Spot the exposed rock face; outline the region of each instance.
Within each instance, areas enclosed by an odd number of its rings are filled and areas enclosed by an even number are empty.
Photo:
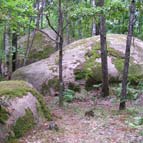
[[[101,69],[100,48],[100,40],[99,36],[89,38],[85,39],[74,42],[64,48],[63,61],[63,76],[65,84],[73,83],[77,85],[85,83],[86,88],[90,87],[94,84],[102,81]],[[58,74],[58,51],[48,58],[32,64],[19,69],[13,74],[12,79],[20,79],[25,80],[33,84],[39,91],[51,88],[58,88],[57,80]],[[122,77],[122,73],[124,61],[124,56],[126,45],[126,35],[114,34],[107,35],[108,58],[108,62],[109,78],[111,82],[117,82],[121,81]],[[129,80],[135,82],[143,79],[143,42],[135,37],[132,42],[131,52],[131,56],[129,74]]]
[[[44,34],[40,32],[36,31],[36,32],[35,36],[33,31],[30,35],[29,46],[31,46],[32,40],[33,38],[33,42],[30,52],[27,63],[32,63],[39,60],[46,58],[52,53],[56,50],[55,49],[56,45],[54,41],[53,41],[48,37]],[[21,63],[22,65],[22,61],[24,57],[23,58],[23,53],[26,49],[27,47],[28,35],[26,35],[22,37],[18,40],[19,53],[18,57],[19,61],[19,67],[20,65]],[[46,29],[43,29],[44,32],[48,34],[51,38],[55,40],[56,39],[56,35],[54,31]]]
[[[30,129],[34,127],[35,125],[40,123],[43,120],[45,115],[48,116],[45,118],[50,119],[50,114],[47,108],[41,95],[29,84],[23,81],[3,81],[5,82],[0,82],[0,142],[2,143],[8,138],[12,137],[16,137],[16,138],[20,137],[24,134]]]

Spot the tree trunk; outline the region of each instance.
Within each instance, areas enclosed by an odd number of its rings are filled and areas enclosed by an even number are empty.
[[[102,70],[102,96],[105,97],[109,95],[109,88],[108,73],[108,69],[107,56],[107,52],[106,37],[106,26],[105,19],[104,15],[101,15],[100,18],[100,38],[101,50],[101,54]],[[101,7],[104,6],[104,0],[100,0],[100,5]]]
[[[37,27],[39,30],[40,22],[40,15],[41,17],[40,12],[40,1],[38,0],[36,0],[36,7],[38,12],[36,22],[35,21],[36,25],[36,29]]]
[[[59,2],[58,5],[59,5],[58,10],[58,18],[59,30],[58,32],[59,36],[58,34],[59,41],[58,39],[59,44],[58,42],[59,54],[59,83],[60,87],[59,96],[59,106],[63,106],[63,92],[64,88],[63,75],[63,68],[62,64],[63,60],[63,13],[61,4],[61,0],[57,1]]]
[[[66,20],[66,44],[69,44],[70,42],[70,33],[69,22],[69,18],[68,13],[65,14]],[[68,7],[68,0],[66,0],[66,7]]]
[[[4,44],[5,58],[5,64],[4,75],[9,79],[10,76],[12,71],[11,66],[11,52],[10,37],[10,31],[9,26],[6,25],[5,27],[4,40]]]
[[[133,32],[133,28],[135,20],[135,0],[132,0],[130,7],[130,16],[129,21],[128,32],[126,44],[125,60],[124,65],[123,76],[122,83],[122,87],[121,96],[119,109],[122,110],[124,110],[126,107],[126,96],[127,88],[128,72],[129,67],[130,55],[130,50],[132,38]]]
[[[82,29],[81,25],[82,25],[80,16],[78,20],[77,19],[78,31],[78,39],[82,39]]]
[[[96,22],[94,17],[92,20],[92,36],[95,36],[96,34]],[[96,7],[96,1],[95,0],[91,0],[91,3],[93,7]]]
[[[0,77],[2,77],[2,59],[0,57]]]
[[[13,52],[12,59],[12,72],[14,72],[16,70],[17,66],[17,34],[15,33],[13,33],[12,38],[12,47],[15,48]]]

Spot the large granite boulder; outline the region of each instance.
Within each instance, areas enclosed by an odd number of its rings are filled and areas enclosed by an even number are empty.
[[[73,88],[79,88],[76,86],[83,85],[87,88],[85,89],[90,89],[93,85],[102,81],[101,69],[100,46],[100,37],[98,36],[80,40],[73,43],[64,47],[63,54],[63,78],[66,86],[69,86]],[[58,90],[58,52],[56,52],[48,58],[32,64],[21,68],[14,72],[12,76],[13,79],[18,79],[25,80],[29,82],[40,91],[45,93],[48,91],[53,92],[53,89]],[[107,37],[108,59],[108,63],[109,77],[110,82],[120,82],[122,79],[122,73],[124,62],[124,56],[126,45],[126,40],[127,36],[118,34],[108,34]],[[129,73],[129,80],[132,82],[137,82],[143,79],[143,42],[137,38],[133,38],[131,48],[131,55]]]
[[[3,143],[11,139],[18,138],[24,135],[27,131],[31,129],[36,125],[40,123],[44,120],[47,119],[51,119],[51,116],[49,111],[44,101],[42,96],[32,87],[32,85],[23,81],[2,81],[4,82],[0,82],[0,143]]]

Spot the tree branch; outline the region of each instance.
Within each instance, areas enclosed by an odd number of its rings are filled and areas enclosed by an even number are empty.
[[[53,26],[51,25],[48,15],[46,15],[46,18],[48,22],[48,24],[50,27],[57,35],[58,36],[61,38],[63,38],[61,36]]]
[[[38,31],[42,33],[48,37],[49,37],[49,39],[57,43],[59,43],[59,42],[50,37],[48,33],[47,33],[42,30],[36,28],[35,30]]]

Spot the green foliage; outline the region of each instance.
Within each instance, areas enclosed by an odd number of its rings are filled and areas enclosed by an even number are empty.
[[[141,91],[143,91],[143,81],[140,81],[137,86],[137,89]]]
[[[72,102],[74,98],[75,92],[73,90],[67,89],[64,91],[64,101],[68,102]]]
[[[28,130],[32,129],[35,125],[34,117],[32,112],[30,112],[32,111],[28,109],[25,111],[25,115],[22,117],[21,117],[18,119],[13,127],[13,130],[15,134],[16,139],[17,138],[22,137]]]
[[[12,32],[17,31],[20,33],[23,32],[23,28],[26,28],[29,24],[29,16],[32,15],[34,16],[36,12],[34,9],[33,5],[33,1],[29,0],[21,1],[23,0],[18,0],[12,1],[14,0],[10,0],[8,1],[2,1],[0,7],[1,11],[0,13],[1,17],[0,15],[0,20],[3,22],[7,22],[11,27]]]
[[[126,100],[136,100],[138,97],[143,91],[143,90],[140,89],[135,87],[135,86],[130,85],[130,83],[128,83],[127,86],[127,95]],[[115,90],[115,95],[118,97],[120,97],[121,93],[121,90],[122,88],[120,83],[117,87],[113,87],[114,92]]]
[[[130,127],[134,128],[138,128],[143,125],[143,117],[139,116],[136,116],[138,117],[134,117],[131,121],[126,121],[126,122]]]
[[[82,69],[75,69],[74,73],[75,75],[75,80],[78,80],[85,79],[86,75],[86,72],[81,70]]]

